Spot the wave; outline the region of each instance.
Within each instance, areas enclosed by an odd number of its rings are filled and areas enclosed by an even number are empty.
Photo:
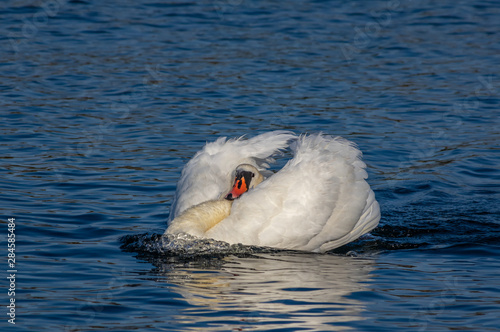
[[[221,241],[200,238],[183,233],[179,234],[168,234],[142,233],[144,234],[127,235],[120,238],[121,245],[121,249],[127,251],[140,253],[144,255],[157,255],[167,257],[174,257],[178,259],[214,257],[224,257],[230,255],[247,256],[259,253],[273,253],[287,251],[274,248],[253,246],[248,246],[240,244],[231,244]]]
[[[385,223],[359,239],[343,246],[326,253],[351,256],[376,254],[385,251],[419,249],[430,249],[450,247],[465,244],[476,244],[481,245],[496,244],[500,242],[500,231],[497,223],[479,222],[471,220],[442,220],[436,218],[432,219],[425,219],[401,220],[397,222]],[[152,256],[170,257],[182,260],[197,258],[220,258],[231,255],[242,256],[249,256],[262,253],[296,253],[300,251],[226,243],[226,242],[195,237],[188,234],[168,234],[145,233],[141,234],[127,235],[120,238],[122,250],[139,253],[143,255]]]

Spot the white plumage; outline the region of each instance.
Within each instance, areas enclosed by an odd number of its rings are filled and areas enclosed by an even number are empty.
[[[192,158],[184,168],[177,187],[176,197],[172,206],[169,226],[166,233],[189,233],[193,235],[234,243],[321,252],[336,248],[352,241],[376,227],[380,218],[380,209],[373,192],[366,181],[365,165],[361,160],[361,153],[354,144],[342,138],[325,135],[303,135],[297,138],[292,132],[276,131],[256,136],[248,140],[220,138],[214,142],[208,144]],[[242,164],[254,165],[267,179],[228,204],[224,197],[232,187],[236,167]],[[295,156],[276,174],[267,171],[273,155],[289,146]],[[217,211],[228,210],[229,215],[207,222],[207,226],[193,227],[193,223],[205,225],[205,220],[195,221],[192,216],[203,218],[210,214],[210,205]]]

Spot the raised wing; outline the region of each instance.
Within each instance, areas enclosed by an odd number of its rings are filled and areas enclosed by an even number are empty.
[[[285,131],[275,131],[256,136],[247,140],[242,137],[235,139],[219,138],[214,142],[208,143],[185,165],[176,189],[176,196],[170,210],[170,221],[190,207],[206,201],[218,199],[229,190],[232,184],[233,177],[232,173],[239,164],[247,163],[256,167],[265,175],[270,162],[274,161],[272,156],[288,146],[288,142],[296,137],[293,133]]]
[[[295,155],[278,173],[269,178],[234,202],[230,216],[207,232],[207,236],[228,242],[323,252],[347,243],[374,228],[380,219],[379,207],[366,180],[365,164],[360,160],[361,152],[350,142],[342,138],[323,135],[301,136],[292,147]]]

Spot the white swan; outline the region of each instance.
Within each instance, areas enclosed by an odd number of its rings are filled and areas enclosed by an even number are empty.
[[[195,236],[234,243],[318,252],[324,252],[351,242],[376,227],[380,219],[380,209],[373,192],[366,181],[365,164],[360,160],[361,152],[350,142],[342,138],[323,135],[303,135],[297,138],[292,132],[276,131],[259,135],[248,140],[220,138],[214,142],[208,143],[185,166],[177,186],[176,197],[172,205],[169,225],[165,234],[188,233]],[[267,170],[274,154],[287,147],[290,143],[294,156],[279,172],[273,174]]]

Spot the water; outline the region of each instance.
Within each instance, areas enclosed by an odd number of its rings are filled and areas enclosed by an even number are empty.
[[[16,218],[16,329],[22,331],[157,330],[366,331],[408,330],[415,331],[497,331],[500,309],[499,144],[500,40],[498,30],[500,7],[496,1],[324,1],[296,2],[204,1],[188,2],[27,0],[2,2],[0,86],[1,133],[0,146],[0,203],[4,260],[1,276],[2,328],[9,326],[7,312],[7,218]],[[207,141],[222,136],[251,135],[277,129],[341,135],[359,144],[369,168],[369,181],[381,205],[382,223],[370,235],[324,255],[200,242],[178,247],[162,237],[181,167]]]

